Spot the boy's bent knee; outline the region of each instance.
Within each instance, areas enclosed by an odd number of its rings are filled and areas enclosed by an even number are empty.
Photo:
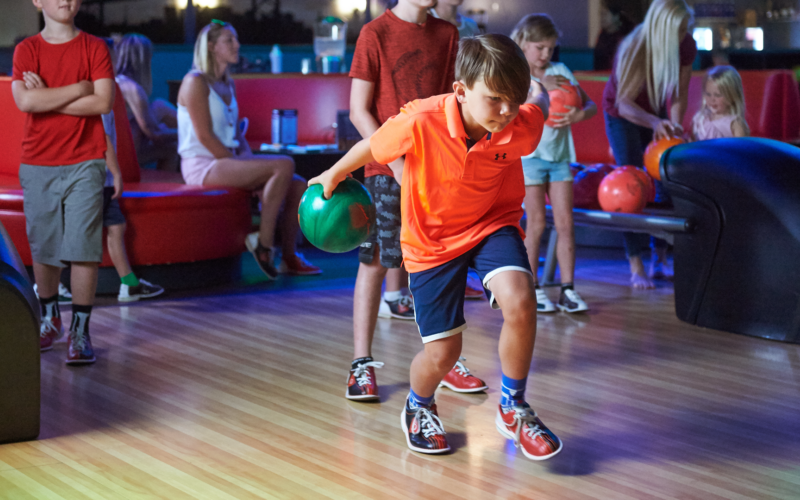
[[[434,367],[438,371],[446,372],[450,370],[458,360],[461,353],[462,345],[462,337],[460,333],[449,337],[429,342],[424,345],[427,359]]]

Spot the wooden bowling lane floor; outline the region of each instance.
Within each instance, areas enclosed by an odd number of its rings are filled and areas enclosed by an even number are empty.
[[[99,360],[93,367],[65,367],[65,343],[42,355],[42,432],[38,441],[0,445],[0,499],[149,499],[363,498],[702,499],[800,499],[800,347],[692,327],[676,320],[671,285],[636,293],[627,286],[626,264],[622,259],[581,258],[578,265],[578,289],[593,309],[588,315],[542,314],[528,391],[530,403],[565,443],[561,454],[547,462],[530,462],[493,428],[501,375],[496,346],[502,316],[484,301],[468,302],[464,350],[468,367],[490,384],[489,394],[461,395],[440,388],[436,399],[454,453],[444,456],[424,456],[408,451],[398,418],[408,389],[408,365],[421,346],[414,322],[379,320],[374,343],[374,357],[387,364],[376,372],[383,400],[378,404],[353,403],[343,398],[351,354],[352,279],[336,274],[355,269],[350,255],[324,263],[327,279],[308,277],[268,284],[255,280],[224,290],[170,296],[162,300],[122,306],[107,300],[93,312],[92,332]]]

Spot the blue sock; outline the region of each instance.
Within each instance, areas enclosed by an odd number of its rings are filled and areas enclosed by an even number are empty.
[[[515,406],[520,406],[524,403],[524,399],[527,380],[527,377],[520,379],[513,379],[503,374],[502,377],[502,384],[500,405],[505,408],[509,408]]]
[[[430,407],[433,401],[434,396],[426,397],[422,397],[418,395],[411,389],[410,389],[408,398],[409,402],[409,407],[413,409],[413,408],[426,407]]]

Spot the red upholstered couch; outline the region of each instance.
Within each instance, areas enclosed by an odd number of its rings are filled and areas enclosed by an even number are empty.
[[[245,237],[250,228],[249,194],[242,190],[220,187],[196,187],[183,184],[178,174],[171,175],[155,172],[142,176],[137,159],[121,93],[117,89],[115,105],[116,126],[118,139],[118,156],[125,183],[121,205],[127,219],[126,245],[131,264],[135,266],[183,263],[239,256],[243,251]],[[25,115],[18,110],[13,101],[10,78],[0,78],[0,149],[3,153],[0,157],[0,220],[9,233],[26,265],[32,265],[30,250],[26,236],[22,194],[18,179],[22,134]],[[103,266],[112,266],[110,259],[104,248]]]
[[[784,70],[770,70],[766,71],[741,71],[747,109],[746,117],[753,136],[769,138],[784,141],[797,141],[800,137],[800,91],[796,80],[791,72]],[[578,161],[585,164],[613,162],[605,129],[602,107],[602,93],[608,78],[608,73],[590,72],[576,72],[575,75],[581,86],[601,110],[592,119],[573,125],[573,133]],[[697,72],[692,77],[689,89],[688,108],[683,123],[685,129],[690,130],[692,118],[702,104],[702,81],[705,73]]]

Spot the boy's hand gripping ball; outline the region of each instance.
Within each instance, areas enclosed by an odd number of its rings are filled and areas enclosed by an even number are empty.
[[[376,222],[375,208],[370,195],[364,186],[353,178],[348,177],[335,188],[330,199],[325,199],[323,195],[323,186],[316,183],[307,189],[300,201],[298,216],[300,228],[305,236],[315,246],[330,253],[344,253],[359,247],[368,237],[371,229]]]

